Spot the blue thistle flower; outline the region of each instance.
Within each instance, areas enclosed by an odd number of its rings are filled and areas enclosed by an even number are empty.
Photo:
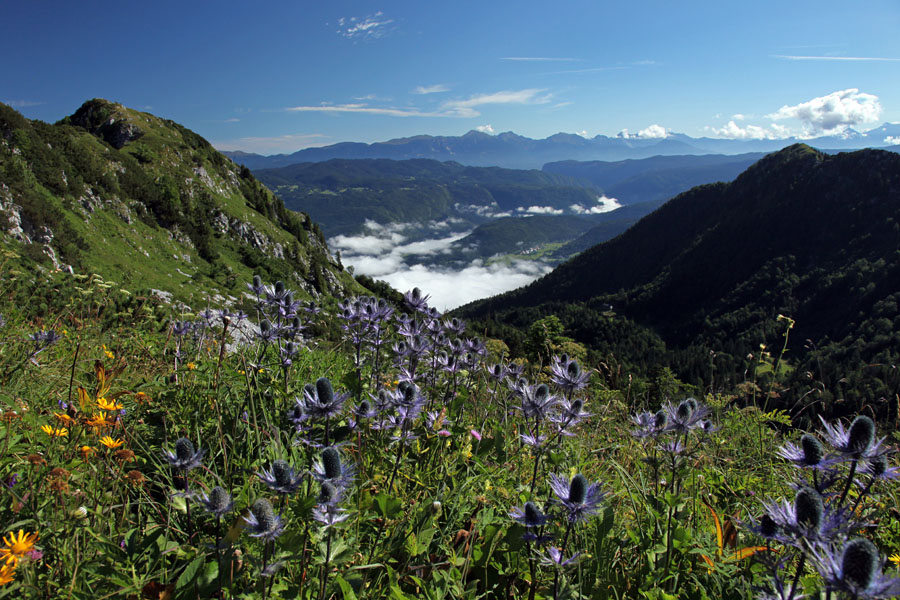
[[[826,584],[827,590],[844,592],[855,600],[862,600],[886,598],[894,598],[900,595],[900,579],[883,576],[882,562],[877,549],[872,542],[864,538],[856,538],[847,542],[839,553],[830,547],[822,547],[814,550],[814,561],[819,572]]]
[[[303,478],[302,474],[298,474],[286,461],[280,459],[273,462],[269,470],[263,469],[262,473],[257,473],[258,478],[273,491],[282,494],[290,494],[295,492],[302,483]]]
[[[562,390],[567,394],[585,388],[590,377],[590,373],[583,372],[578,362],[563,355],[562,357],[554,357],[551,366],[551,380]]]
[[[428,310],[427,300],[431,297],[427,295],[423,296],[421,290],[417,287],[415,287],[404,295],[404,300],[408,308],[417,312],[424,312]]]
[[[196,451],[191,441],[186,438],[179,438],[175,443],[175,452],[163,451],[163,455],[171,467],[183,471],[189,471],[199,466],[206,452],[205,448]]]
[[[859,525],[847,518],[847,512],[843,509],[835,510],[825,504],[820,493],[815,489],[808,487],[801,487],[797,492],[792,503],[785,501],[764,505],[765,512],[777,526],[777,532],[772,538],[786,544],[801,548],[810,543],[827,543],[836,536],[845,533]]]
[[[246,524],[245,528],[251,537],[261,538],[265,541],[270,541],[275,539],[280,536],[284,529],[284,524],[280,516],[276,515],[274,510],[270,502],[263,498],[256,500],[250,508],[250,514],[244,518]]]
[[[219,518],[233,509],[234,504],[231,496],[225,489],[220,486],[216,486],[207,494],[202,494],[198,499],[206,511]]]
[[[561,549],[552,546],[547,548],[547,553],[541,557],[541,563],[545,565],[552,566],[556,568],[562,568],[576,563],[582,553],[577,552],[569,557],[565,557]]]
[[[778,455],[791,462],[797,467],[803,469],[807,469],[826,470],[842,459],[834,457],[827,457],[825,453],[825,448],[816,436],[806,433],[801,438],[799,447],[793,443],[788,443],[777,451]]]
[[[589,483],[583,475],[577,473],[570,481],[551,473],[551,488],[559,503],[565,508],[569,522],[574,523],[585,521],[588,517],[599,511],[599,504],[605,495],[598,484]]]
[[[533,528],[543,526],[548,520],[547,516],[542,513],[533,502],[528,501],[521,508],[517,507],[511,510],[509,514],[513,520],[527,528]]]
[[[328,482],[341,490],[346,490],[352,482],[355,474],[355,470],[352,465],[346,464],[341,460],[340,452],[334,446],[329,446],[322,450],[319,457],[313,464],[313,474],[316,479],[321,482]]]
[[[335,394],[329,379],[322,377],[317,380],[315,386],[308,384],[304,387],[304,400],[305,410],[309,417],[315,419],[324,419],[334,417],[340,414],[343,408],[344,403],[350,394]]]
[[[885,438],[875,439],[875,426],[873,421],[865,415],[860,415],[855,418],[848,430],[840,422],[830,425],[820,416],[824,428],[823,437],[836,451],[845,456],[848,460],[867,459],[885,454],[889,451],[882,447]]]

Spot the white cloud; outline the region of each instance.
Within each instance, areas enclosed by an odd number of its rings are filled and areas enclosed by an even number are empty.
[[[861,92],[855,88],[845,89],[792,106],[786,105],[766,117],[774,120],[795,119],[803,123],[809,134],[827,134],[841,131],[845,128],[878,121],[882,108],[877,96]]]
[[[230,118],[223,121],[226,123],[235,123],[240,122],[240,119],[238,118]]]
[[[737,113],[732,116],[732,119],[736,121],[740,120],[744,120],[747,118],[745,114]]]
[[[566,212],[562,209],[557,209],[550,206],[534,206],[526,207],[519,207],[515,210],[533,215],[560,215]]]
[[[414,94],[427,95],[425,94],[441,93],[449,91],[450,88],[446,85],[442,84],[435,84],[437,85],[425,86],[417,86],[413,91]]]
[[[465,100],[456,100],[448,101],[442,104],[442,110],[453,115],[465,117],[475,117],[481,115],[475,108],[480,106],[493,105],[518,104],[522,105],[533,104],[545,104],[551,101],[552,95],[547,93],[545,89],[509,90],[473,96]]]
[[[597,198],[597,204],[591,207],[587,207],[577,204],[570,205],[570,210],[577,214],[599,214],[614,211],[622,206],[616,198],[611,198],[603,195]]]
[[[879,62],[900,62],[900,58],[884,57],[859,57],[837,56],[831,56],[827,55],[821,56],[776,55],[772,55],[776,58],[797,61],[834,61]]]
[[[389,27],[394,21],[385,17],[381,11],[366,17],[352,17],[348,18],[342,17],[338,19],[338,28],[337,33],[346,38],[351,39],[376,39],[382,37],[388,33]]]
[[[490,124],[486,124],[476,127],[475,129],[480,132],[485,133],[493,134],[494,133],[494,129],[493,128]]]
[[[746,140],[751,139],[764,139],[768,140],[783,139],[791,136],[790,131],[786,128],[773,123],[767,128],[749,124],[743,127],[737,124],[734,120],[730,120],[726,125],[720,128],[707,127],[708,130],[717,135],[725,138]]]
[[[488,297],[526,285],[551,270],[551,266],[535,261],[521,260],[508,265],[495,264],[486,266],[479,260],[461,270],[436,269],[421,265],[417,265],[380,276],[398,290],[405,291],[417,286],[425,293],[431,295],[430,304],[443,311],[454,308],[475,300]]]
[[[344,113],[355,113],[402,117],[429,117],[458,116],[437,112],[428,112],[415,109],[387,107],[371,107],[363,103],[356,104],[325,104],[310,106],[297,106],[285,108],[290,112],[320,112],[337,114]]]
[[[584,138],[588,138],[589,136],[587,130],[584,130],[576,132],[576,135],[578,135]]]
[[[900,145],[900,136],[888,136],[884,138],[884,143],[891,145]]]
[[[648,127],[639,131],[635,134],[631,134],[628,129],[622,129],[617,135],[617,137],[627,139],[663,139],[669,136],[669,130],[657,124],[653,124]]]
[[[263,154],[271,154],[293,152],[301,149],[326,145],[328,137],[322,134],[290,134],[281,136],[267,137],[246,137],[228,140],[212,141],[212,145],[219,151],[242,151]]]

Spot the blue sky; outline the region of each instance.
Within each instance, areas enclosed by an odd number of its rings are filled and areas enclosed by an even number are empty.
[[[223,149],[241,149],[267,154],[344,141],[372,142],[420,134],[459,135],[477,127],[489,132],[511,131],[538,139],[558,132],[660,136],[674,131],[697,137],[778,137],[832,133],[851,126],[862,131],[900,118],[900,1],[884,0],[855,3],[829,1],[754,2],[560,1],[505,0],[441,3],[409,0],[337,2],[91,2],[5,0],[0,25],[0,47],[7,58],[0,79],[0,98],[27,116],[53,122],[74,111],[87,98],[102,97],[182,123]]]

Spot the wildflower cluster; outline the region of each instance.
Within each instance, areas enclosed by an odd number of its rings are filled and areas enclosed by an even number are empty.
[[[789,443],[778,450],[778,455],[791,463],[800,475],[807,475],[791,486],[796,490],[792,501],[768,502],[763,505],[764,514],[748,527],[770,544],[780,544],[784,549],[777,560],[768,560],[772,589],[762,591],[767,597],[775,596],[789,599],[798,598],[798,583],[806,564],[811,563],[822,579],[828,593],[839,592],[855,599],[889,598],[900,594],[900,578],[886,576],[882,571],[883,563],[875,544],[857,534],[869,525],[868,515],[877,484],[897,477],[897,468],[889,465],[885,438],[876,439],[876,426],[869,417],[862,415],[855,418],[847,429],[842,423],[829,424],[822,418],[824,445],[817,435],[809,433],[802,435],[799,444]],[[794,576],[789,584],[789,567],[793,562],[796,557]]]

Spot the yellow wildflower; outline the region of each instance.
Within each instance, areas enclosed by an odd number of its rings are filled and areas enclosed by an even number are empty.
[[[104,436],[100,439],[100,443],[110,449],[115,449],[124,444],[124,441],[120,439],[114,439],[109,436]]]
[[[26,534],[21,528],[16,535],[13,531],[7,536],[3,538],[3,544],[0,548],[0,560],[8,564],[17,564],[20,559],[33,549],[38,537],[38,533],[32,533]]]
[[[68,437],[68,429],[62,428],[54,428],[49,425],[43,425],[41,428],[44,432],[53,437]]]
[[[14,580],[15,574],[15,563],[4,563],[0,568],[0,586],[10,583]]]
[[[106,428],[111,427],[115,425],[115,421],[110,419],[106,412],[101,411],[100,413],[94,416],[89,420],[88,420],[86,424],[97,430]]]
[[[190,371],[192,371],[196,369],[196,364],[193,362],[189,362],[186,364],[186,368]]]
[[[54,412],[54,417],[63,425],[67,426],[71,425],[72,421],[73,421],[72,417],[67,414]]]
[[[79,452],[84,460],[87,460],[90,456],[92,454],[96,451],[92,446],[84,445],[79,448]]]
[[[887,558],[890,562],[894,563],[895,566],[900,566],[900,553],[896,553]]]
[[[97,402],[98,408],[102,411],[111,411],[120,410],[124,407],[114,400],[110,401],[103,397],[98,397]]]

